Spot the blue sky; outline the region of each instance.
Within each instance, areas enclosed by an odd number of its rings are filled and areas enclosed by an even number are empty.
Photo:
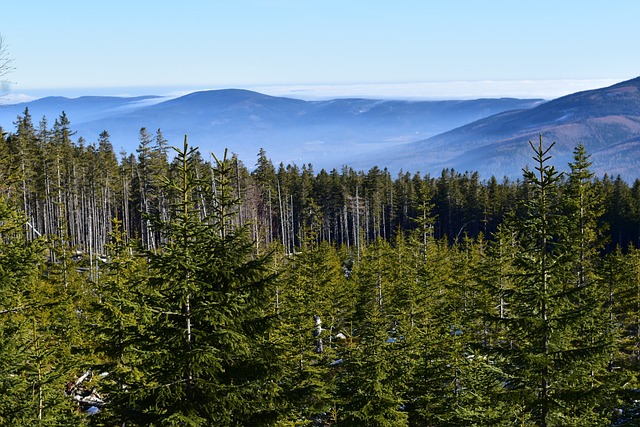
[[[430,0],[270,0],[146,1],[142,0],[78,1],[33,1],[28,2],[8,1],[2,5],[0,31],[14,60],[15,71],[6,77],[12,82],[9,96],[17,99],[23,96],[166,93],[237,86],[277,94],[298,94],[302,97],[367,95],[433,98],[491,96],[557,96],[579,90],[604,86],[640,75],[639,32],[640,1],[551,0],[526,1]]]

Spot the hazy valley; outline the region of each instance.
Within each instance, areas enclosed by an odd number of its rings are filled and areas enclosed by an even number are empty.
[[[400,170],[436,174],[445,167],[460,171],[478,171],[485,180],[491,176],[517,178],[529,160],[527,140],[536,140],[541,133],[547,142],[557,141],[554,153],[560,168],[566,164],[574,147],[581,142],[593,157],[594,169],[599,176],[606,173],[632,180],[639,165],[640,135],[640,79],[634,79],[607,88],[577,93],[546,102],[539,99],[488,99],[441,101],[410,101],[363,99],[336,99],[324,101],[309,101],[264,95],[256,92],[234,89],[196,92],[173,99],[151,96],[128,98],[111,97],[45,98],[30,102],[0,107],[0,124],[9,131],[13,122],[28,107],[35,121],[45,116],[50,123],[64,110],[77,134],[91,144],[104,129],[108,131],[115,149],[130,153],[136,150],[140,128],[144,127],[153,132],[160,128],[171,145],[179,145],[185,135],[204,152],[221,153],[227,147],[251,168],[260,148],[264,148],[274,163],[312,164],[316,170],[340,168],[345,164],[364,171],[375,165],[395,173]]]
[[[185,135],[205,153],[222,153],[226,147],[252,168],[259,149],[263,147],[274,163],[312,164],[316,170],[338,168],[355,160],[370,159],[360,164],[370,168],[374,153],[384,150],[393,153],[406,152],[406,144],[425,139],[477,120],[507,111],[531,108],[540,104],[543,100],[487,99],[460,101],[405,101],[358,99],[337,99],[325,101],[309,101],[269,96],[250,91],[230,89],[192,93],[175,99],[166,99],[153,96],[130,98],[106,97],[83,97],[72,99],[57,97],[44,98],[32,102],[0,107],[0,125],[7,130],[11,130],[16,117],[28,109],[35,122],[46,116],[50,126],[63,110],[71,122],[75,139],[82,137],[91,144],[103,130],[107,130],[116,151],[134,152],[139,143],[139,129],[144,126],[153,133],[160,128],[171,145],[180,145]],[[426,163],[417,169],[425,170]]]

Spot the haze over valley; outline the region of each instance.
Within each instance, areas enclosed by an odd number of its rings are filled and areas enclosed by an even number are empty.
[[[446,167],[460,171],[478,171],[484,180],[491,176],[517,178],[530,159],[527,140],[536,140],[540,134],[549,142],[558,142],[553,153],[560,168],[565,167],[573,148],[582,143],[593,156],[594,168],[598,175],[608,173],[632,180],[637,169],[640,132],[640,79],[634,79],[607,87],[568,95],[554,100],[501,98],[489,99],[430,101],[345,98],[312,101],[266,95],[253,91],[234,89],[201,91],[170,98],[157,96],[119,97],[87,96],[75,98],[47,97],[29,102],[0,106],[0,125],[11,131],[13,122],[28,109],[35,123],[45,117],[50,124],[64,111],[76,133],[73,138],[83,138],[86,144],[94,142],[103,130],[107,131],[116,150],[134,154],[139,142],[139,131],[143,126],[153,133],[159,128],[170,145],[180,145],[186,134],[193,145],[199,146],[204,155],[221,153],[227,148],[252,169],[259,149],[264,149],[274,164],[312,165],[316,171],[350,166],[364,171],[372,167],[387,168],[395,174],[401,170],[434,175]]]

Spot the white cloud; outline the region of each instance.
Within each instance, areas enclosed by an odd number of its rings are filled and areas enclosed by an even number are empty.
[[[581,91],[606,87],[622,81],[618,79],[558,79],[556,80],[498,80],[421,82],[407,83],[328,84],[253,86],[237,87],[255,91],[274,96],[283,96],[307,100],[322,100],[338,98],[363,98],[425,100],[443,100],[493,98],[540,98],[548,100]],[[145,101],[151,104],[202,90],[224,89],[225,87],[192,87],[164,87],[116,88],[82,88],[25,90],[21,93],[6,92],[0,95],[0,104],[11,104],[30,101],[47,96],[64,96],[72,98],[85,95],[130,97],[144,95],[157,95],[163,98]]]
[[[16,93],[8,93],[0,95],[0,104],[14,104],[32,101],[39,98],[37,97],[26,94]]]
[[[494,80],[472,81],[451,81],[404,83],[372,84],[270,86],[253,87],[252,90],[275,96],[285,96],[309,100],[354,97],[393,99],[415,99],[426,100],[496,98],[508,97],[517,98],[535,98],[552,99],[580,91],[605,87],[620,82],[616,79],[592,79],[590,80]]]

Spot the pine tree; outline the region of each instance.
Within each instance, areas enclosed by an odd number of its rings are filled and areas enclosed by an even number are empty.
[[[568,177],[566,202],[568,206],[566,214],[570,217],[569,225],[572,238],[576,243],[575,251],[576,263],[576,286],[585,286],[594,281],[594,271],[596,267],[597,251],[602,248],[603,238],[603,230],[599,222],[604,212],[603,199],[602,195],[598,193],[593,181],[595,176],[590,170],[591,163],[585,149],[581,144],[574,149],[574,161],[569,164],[571,171]]]
[[[99,359],[92,368],[95,372],[108,374],[97,385],[108,402],[96,417],[92,417],[92,424],[99,425],[117,423],[124,426],[128,419],[136,418],[136,412],[132,407],[127,389],[130,385],[138,383],[141,374],[139,355],[144,349],[139,339],[144,336],[144,328],[150,324],[154,314],[145,302],[148,291],[144,286],[147,273],[146,259],[139,257],[137,244],[127,242],[119,220],[114,220],[114,230],[111,234],[111,241],[106,245],[108,262],[102,271],[96,286],[97,297],[92,308],[94,319],[91,329],[87,334],[92,340],[93,349]]]
[[[389,253],[390,248],[384,241],[380,240],[375,243],[367,246],[361,261],[357,266],[351,279],[356,287],[357,310],[353,325],[353,332],[351,343],[342,350],[343,368],[338,377],[339,395],[341,399],[340,409],[338,413],[338,425],[353,426],[408,426],[408,414],[403,410],[406,378],[398,360],[403,347],[398,345],[394,320],[389,314],[387,300],[391,292],[388,271],[384,261]]]
[[[411,425],[421,426],[498,425],[504,421],[505,406],[493,399],[502,386],[499,374],[493,365],[494,359],[490,358],[484,345],[486,325],[482,315],[487,299],[476,279],[485,243],[481,240],[474,242],[467,238],[463,243],[450,247],[443,241],[429,241],[424,263],[419,270],[421,283],[428,298],[424,308],[428,317],[420,323],[417,359],[410,384],[411,390],[408,407]]]
[[[277,200],[276,171],[271,161],[266,156],[265,150],[260,149],[255,169],[251,174],[252,180],[256,185],[256,196],[254,197],[256,206],[256,225],[259,229],[258,234],[260,238],[256,239],[259,243],[263,239],[265,247],[270,245],[275,235],[275,231],[274,213],[276,212]]]
[[[573,277],[576,264],[575,252],[580,243],[572,238],[567,216],[562,215],[562,204],[559,195],[560,174],[548,164],[551,147],[543,148],[541,136],[538,145],[530,144],[534,152],[535,170],[524,170],[525,185],[529,188],[531,197],[523,203],[523,215],[514,226],[517,233],[518,249],[515,265],[521,272],[516,276],[510,300],[510,313],[506,321],[509,343],[505,348],[506,363],[502,367],[508,375],[507,390],[512,402],[523,405],[524,411],[518,416],[519,422],[528,421],[540,426],[573,425],[595,425],[606,424],[607,416],[598,399],[602,391],[599,376],[606,369],[610,346],[606,325],[599,320],[601,302],[588,286],[576,286]],[[600,334],[592,334],[586,342],[581,334],[585,322],[600,328]]]
[[[425,255],[422,248],[420,239],[411,238],[407,239],[403,233],[398,233],[394,240],[393,250],[385,260],[389,270],[389,279],[393,287],[388,294],[388,309],[389,315],[393,322],[393,327],[390,339],[396,351],[395,357],[393,362],[397,371],[401,372],[406,383],[403,389],[403,410],[407,412],[409,425],[415,420],[415,404],[420,386],[416,384],[421,381],[416,376],[416,369],[420,361],[421,346],[424,338],[425,327],[429,321],[430,302],[433,297],[427,291],[420,279],[421,267]]]
[[[286,370],[282,381],[284,391],[283,395],[288,404],[288,419],[296,425],[317,425],[321,422],[330,424],[332,416],[335,412],[334,379],[336,369],[340,369],[336,347],[344,343],[345,338],[348,334],[345,315],[347,304],[345,300],[344,277],[337,251],[327,243],[317,244],[314,232],[308,232],[303,247],[289,258],[280,279],[281,286],[279,297],[279,329],[276,333],[283,347],[282,362]]]
[[[247,230],[234,225],[236,198],[231,184],[232,166],[225,156],[214,168],[216,196],[212,215],[202,217],[197,192],[209,184],[197,179],[194,167],[197,150],[188,146],[185,138],[184,148],[177,151],[177,175],[166,183],[167,193],[176,195],[169,221],[154,225],[168,243],[159,251],[148,251],[148,278],[141,286],[148,289],[142,300],[153,315],[138,336],[139,356],[134,368],[140,372],[122,392],[128,396],[131,412],[116,414],[137,424],[150,425],[264,425],[278,415],[274,403],[279,389],[269,378],[275,370],[273,348],[268,339],[270,323],[265,310],[273,277],[268,268],[268,257],[252,257],[252,244],[246,234]]]
[[[0,425],[20,426],[61,425],[79,425],[81,421],[76,415],[72,402],[64,397],[64,387],[73,366],[71,351],[74,341],[69,332],[77,316],[71,296],[67,290],[40,276],[44,268],[44,247],[41,240],[26,242],[24,234],[25,218],[9,205],[4,198],[0,198],[0,307],[0,395]]]
[[[2,240],[1,244],[2,256],[0,260],[0,390],[2,397],[0,401],[0,425],[27,425],[29,420],[35,420],[35,412],[31,411],[32,401],[29,392],[30,385],[25,373],[27,363],[26,348],[29,335],[29,323],[24,311],[31,309],[32,300],[26,291],[29,283],[34,280],[34,276],[28,267],[37,260],[32,248],[24,248],[10,243],[15,237],[16,230],[20,236],[20,219],[16,212],[10,208],[3,196],[0,200],[0,218],[2,222],[1,234]]]
[[[104,254],[105,245],[109,241],[109,237],[112,231],[113,219],[123,217],[123,213],[118,211],[121,200],[122,189],[119,187],[120,182],[118,178],[120,174],[118,161],[112,146],[108,132],[104,131],[98,136],[97,147],[93,160],[92,169],[95,173],[95,196],[97,200],[92,201],[95,207],[94,220],[97,226],[95,241],[95,250],[97,254]]]
[[[609,400],[616,405],[616,419],[613,425],[636,425],[640,420],[640,414],[637,410],[638,370],[639,366],[638,347],[638,308],[640,304],[640,280],[639,257],[636,249],[631,248],[630,253],[626,254],[618,247],[615,251],[606,255],[599,270],[607,297],[605,307],[611,327],[611,331],[615,338],[615,346],[610,353],[608,370],[612,378],[610,382],[618,386],[610,391]]]

